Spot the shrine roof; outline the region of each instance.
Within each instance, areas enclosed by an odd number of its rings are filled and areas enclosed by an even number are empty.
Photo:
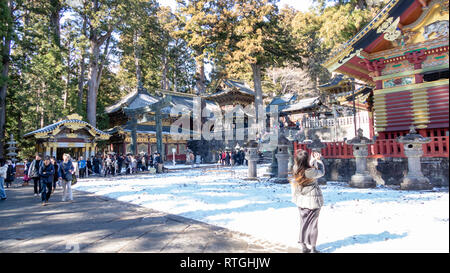
[[[154,125],[148,125],[138,124],[136,130],[137,128],[136,133],[141,134],[156,134],[156,126]],[[127,125],[121,126],[117,126],[113,128],[107,130],[107,133],[112,134],[118,133],[122,131],[125,132],[130,133],[132,132],[132,128],[130,123],[125,124]],[[162,134],[165,135],[171,135],[170,128],[170,126],[162,126]]]
[[[293,104],[287,105],[288,106],[280,111],[285,114],[289,113],[305,111],[305,110],[312,109],[322,104],[319,97],[311,97],[313,98],[309,98],[303,99],[298,102]]]
[[[160,99],[155,96],[150,95],[145,88],[138,88],[138,89],[130,93],[121,99],[116,103],[115,104],[105,108],[105,113],[110,114],[118,111],[125,107],[132,108],[130,109],[135,109],[150,105],[155,103],[159,101],[159,100]]]
[[[98,129],[87,122],[81,120],[75,119],[65,119],[39,129],[28,133],[23,136],[23,137],[27,137],[32,136],[36,134],[43,133],[50,133],[54,131],[56,129],[67,124],[75,124],[73,123],[84,125],[84,127],[88,127],[88,128],[93,130],[98,134],[104,136],[109,134],[105,132]]]
[[[207,96],[212,98],[224,95],[231,92],[236,92],[236,91],[244,95],[255,97],[255,91],[248,87],[244,82],[236,80],[224,79],[226,80],[222,80],[216,89],[217,91]]]
[[[291,102],[296,100],[298,96],[295,94],[288,93],[281,96],[274,97],[270,103],[268,104],[271,105],[279,105],[284,104],[291,103]]]
[[[194,102],[193,97],[189,97],[180,95],[172,95],[171,93],[171,106],[169,106],[162,108],[161,113],[166,114],[170,114],[172,107],[176,105],[180,106],[185,107],[191,111],[194,109]],[[214,102],[209,100],[205,100],[205,107],[207,108],[211,111],[220,111],[220,107]]]
[[[426,4],[431,0],[416,1],[418,0],[390,0],[382,10],[362,29],[351,39],[332,52],[330,56],[323,65],[331,72],[335,71],[361,80],[367,83],[374,84],[370,68],[366,64],[367,61],[371,61],[371,54],[372,54],[397,47],[397,40],[401,38],[401,32],[398,27],[406,26],[417,20],[422,13],[422,4]]]

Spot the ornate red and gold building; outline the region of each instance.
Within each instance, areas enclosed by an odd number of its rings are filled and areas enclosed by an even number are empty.
[[[337,72],[361,80],[374,87],[373,94],[373,111],[375,122],[375,133],[379,139],[393,139],[408,132],[411,125],[415,126],[422,135],[429,137],[439,137],[448,136],[449,120],[449,23],[449,0],[391,0],[387,4],[373,20],[354,37],[339,48],[323,65],[330,71]]]

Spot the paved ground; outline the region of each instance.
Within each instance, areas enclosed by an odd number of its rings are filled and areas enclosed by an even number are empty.
[[[57,189],[50,199],[49,206],[41,206],[40,198],[33,196],[33,186],[17,186],[7,189],[8,200],[0,202],[0,252],[139,252],[169,252],[204,253],[219,252],[223,253],[252,252],[297,252],[299,250],[257,239],[251,236],[190,219],[153,210],[84,192],[74,191],[74,202],[61,202],[61,189]]]

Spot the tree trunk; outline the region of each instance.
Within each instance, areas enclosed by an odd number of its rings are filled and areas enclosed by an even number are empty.
[[[86,66],[85,62],[86,56],[86,54],[84,46],[82,46],[81,55],[80,68],[80,72],[78,80],[78,97],[77,108],[77,112],[80,113],[82,112],[83,99],[84,91],[84,81]],[[85,16],[84,17],[83,22],[82,32],[86,37],[87,29],[87,20]]]
[[[4,43],[1,46],[3,50],[1,51],[2,57],[2,68],[1,75],[3,80],[0,89],[0,159],[6,154],[4,150],[3,141],[5,140],[6,132],[6,98],[8,85],[7,82],[9,71],[10,59],[12,30],[12,25],[9,25],[4,39],[3,36],[0,42]],[[7,13],[11,15],[10,5],[12,4],[9,2],[7,6]]]
[[[98,91],[102,73],[104,63],[106,59],[112,30],[110,31],[99,39],[98,40],[94,32],[91,36],[90,57],[89,82],[88,80],[87,106],[87,115],[88,121],[92,126],[96,127],[96,110]],[[100,62],[100,47],[105,41],[106,39],[106,43],[102,62]]]
[[[99,78],[99,65],[100,45],[97,44],[95,39],[94,41],[91,41],[90,54],[91,55],[90,60],[89,78],[88,85],[88,91],[87,95],[88,99],[87,108],[87,115],[88,121],[92,126],[96,127],[96,115],[97,93],[97,88],[98,84],[97,82]]]
[[[197,92],[200,94],[204,94],[206,90],[205,83],[205,72],[203,60],[199,61],[198,60],[196,67],[196,82]]]
[[[142,84],[143,85],[141,69],[140,65],[141,55],[141,49],[139,45],[138,44],[139,34],[135,31],[133,36],[134,50],[135,65],[136,73],[136,77],[138,88],[140,88]]]
[[[64,92],[63,107],[64,111],[67,107],[67,102],[70,85],[70,38],[67,43],[68,43],[67,47],[68,51],[67,60],[67,78],[66,87]]]
[[[261,69],[260,65],[256,64],[252,64],[251,66],[253,74],[253,78],[255,93],[255,105],[256,121],[257,123],[261,122],[263,122],[259,120],[260,115],[263,115],[263,113],[259,113],[259,110],[262,110],[263,103],[262,98],[262,94],[261,73]]]
[[[161,87],[163,90],[167,90],[168,88],[168,81],[167,76],[168,78],[168,59],[166,55],[166,52],[164,52],[162,56],[162,61],[163,67],[162,72]]]
[[[53,34],[54,43],[60,48],[61,47],[60,40],[60,17],[61,5],[60,0],[51,0],[51,4],[52,8],[50,17]]]

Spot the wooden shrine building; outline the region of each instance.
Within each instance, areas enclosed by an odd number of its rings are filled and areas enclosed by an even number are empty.
[[[214,93],[211,94],[205,97],[209,100],[215,102],[223,109],[227,106],[231,106],[240,105],[244,107],[255,102],[255,92],[248,86],[244,82],[236,80],[225,79],[218,82],[215,89]]]
[[[373,87],[373,101],[375,125],[375,129],[378,139],[394,139],[407,133],[411,125],[415,126],[422,135],[430,137],[439,137],[448,136],[449,122],[449,11],[449,0],[391,0],[370,23],[361,30],[358,34],[335,51],[323,65],[331,72],[337,72],[360,80]]]
[[[171,135],[171,126],[181,115],[171,116],[171,109],[176,105],[185,109],[190,113],[190,128],[193,128],[192,113],[191,113],[194,108],[194,95],[190,94],[160,90],[155,92],[155,95],[149,94],[146,89],[141,86],[138,89],[123,98],[115,104],[106,108],[106,113],[108,114],[110,122],[110,129],[106,130],[111,136],[109,143],[109,151],[121,154],[133,153],[131,154],[144,153],[149,154],[160,151],[165,161],[174,149],[176,161],[186,161],[186,156],[188,139],[192,138],[192,129],[187,132],[190,135],[182,139]],[[218,106],[210,101],[205,101],[205,106],[213,110],[217,110]]]
[[[65,119],[31,132],[24,135],[24,138],[36,138],[36,151],[44,155],[53,156],[62,161],[62,154],[67,153],[76,158],[83,156],[86,158],[93,156],[96,154],[97,141],[101,140],[105,141],[111,138],[109,134],[98,129],[83,120],[81,116],[77,114],[72,114]]]

